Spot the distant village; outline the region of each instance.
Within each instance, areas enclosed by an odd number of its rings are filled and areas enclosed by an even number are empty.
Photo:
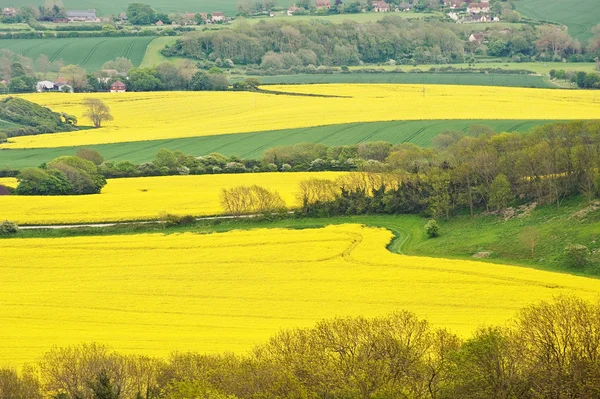
[[[476,23],[499,22],[501,18],[497,15],[492,15],[489,2],[474,2],[470,3],[462,0],[443,0],[443,5],[449,18],[458,23]],[[233,16],[226,16],[223,12],[215,11],[211,13],[206,12],[194,13],[189,12],[174,14],[169,14],[169,18],[164,20],[160,19],[153,24],[157,26],[174,25],[182,26],[204,24],[218,24],[231,22]],[[128,18],[126,13],[122,13],[118,16],[101,18],[97,16],[97,11],[93,9],[87,10],[67,10],[48,21],[56,23],[96,23],[117,21],[118,22],[127,22]],[[415,8],[417,0],[408,0],[399,4],[390,4],[383,0],[377,0],[370,3],[365,7],[361,8],[358,12],[373,12],[377,13],[400,12],[409,12]],[[331,0],[317,0],[308,9],[294,5],[282,12],[268,11],[268,15],[272,17],[283,14],[291,17],[295,15],[306,15],[312,12],[318,13],[327,13],[333,6]],[[15,18],[19,13],[19,8],[13,7],[2,8],[2,17]]]

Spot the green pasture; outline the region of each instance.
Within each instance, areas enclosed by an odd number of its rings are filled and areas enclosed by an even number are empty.
[[[399,65],[391,66],[387,65],[377,66],[371,66],[374,68],[383,69],[390,72],[399,68],[404,71],[412,71],[416,70],[427,71],[431,69],[439,69],[449,67],[465,69],[469,68],[486,69],[495,69],[497,68],[507,70],[524,70],[543,75],[548,75],[550,70],[580,71],[591,72],[597,71],[596,63],[590,62],[586,63],[554,62],[523,62],[525,63],[503,62],[499,60],[496,62],[478,62],[474,65],[469,66],[467,63],[459,64],[446,64],[442,65],[438,64],[410,65]],[[348,68],[352,71],[366,67],[364,66],[351,66]]]
[[[520,0],[514,2],[518,12],[530,18],[538,20],[550,21],[567,25],[570,35],[581,40],[586,40],[592,37],[592,28],[600,23],[600,5],[598,0]]]
[[[391,15],[405,19],[422,19],[428,17],[440,16],[440,14],[428,13],[405,12],[399,13],[378,13],[370,12],[366,13],[346,14],[318,15],[306,15],[288,16],[286,11],[281,12],[276,12],[274,17],[250,18],[238,18],[234,23],[234,25],[240,21],[246,21],[252,25],[261,21],[284,20],[297,22],[300,21],[328,21],[334,23],[341,23],[345,21],[351,21],[361,23],[377,22],[387,16]]]
[[[165,36],[167,37],[158,37],[151,41],[147,47],[143,59],[140,64],[140,67],[152,67],[160,64],[165,61],[172,62],[177,59],[173,57],[168,58],[163,56],[160,52],[167,45],[173,45],[180,37]]]
[[[144,0],[143,3],[148,4],[159,11],[167,13],[172,12],[209,12],[220,11],[232,16],[236,14],[238,0],[179,0],[175,1],[163,0]],[[108,16],[118,14],[125,11],[129,2],[125,1],[109,0],[102,1],[96,0],[63,0],[62,3],[67,9],[76,9],[80,10],[91,9],[96,9],[99,16]],[[21,5],[18,1],[12,0],[0,0],[0,7],[8,7]],[[279,0],[278,5],[282,7],[287,7],[293,4],[294,0]],[[27,4],[36,5],[44,5],[46,0],[27,0]]]
[[[397,144],[410,142],[423,147],[430,147],[432,138],[445,131],[453,130],[465,132],[474,124],[487,126],[498,132],[525,132],[534,127],[552,121],[500,120],[431,120],[427,121],[405,121],[356,123],[286,130],[222,135],[111,144],[88,146],[99,151],[109,161],[130,161],[136,163],[152,161],[158,151],[162,148],[182,151],[187,154],[201,156],[216,152],[229,156],[234,155],[248,159],[255,159],[261,157],[264,151],[273,147],[307,142],[320,143],[333,146],[356,144],[364,142],[385,141]],[[0,167],[22,168],[36,166],[61,155],[74,155],[80,147],[63,147],[47,149],[28,149],[0,150]]]
[[[150,37],[122,37],[112,38],[103,37],[99,38],[75,38],[53,39],[26,39],[0,40],[0,49],[8,49],[16,53],[35,59],[41,54],[45,54],[52,61],[63,60],[65,65],[72,64],[80,65],[89,71],[99,70],[104,63],[117,57],[125,57],[131,60],[134,65],[139,65],[145,56],[147,47],[154,38]]]
[[[258,77],[261,83],[266,84],[307,84],[330,83],[377,83],[400,84],[433,84],[456,85],[499,86],[521,87],[552,88],[556,87],[541,76],[509,74],[456,73],[353,73],[341,74],[307,74],[272,76],[262,76]]]

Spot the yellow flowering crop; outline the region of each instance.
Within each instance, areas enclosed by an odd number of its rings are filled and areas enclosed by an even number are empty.
[[[391,238],[390,231],[353,225],[341,225],[318,229],[296,230],[272,229],[211,234],[147,234],[119,236],[0,240],[0,304],[0,364],[19,364],[34,360],[53,345],[65,345],[94,341],[107,344],[120,351],[165,356],[171,351],[242,352],[267,339],[281,328],[310,326],[320,319],[338,316],[378,316],[400,309],[410,310],[434,323],[467,337],[479,325],[501,325],[525,305],[561,294],[574,294],[593,301],[600,293],[600,280],[528,269],[476,262],[393,255],[384,248]]]
[[[0,178],[0,185],[6,186],[9,187],[16,187],[18,184],[18,182],[16,178]]]
[[[295,206],[299,182],[314,177],[326,179],[334,179],[344,174],[333,172],[301,172],[293,173],[222,174],[218,175],[148,177],[142,178],[110,179],[100,195],[70,196],[0,196],[0,220],[8,219],[19,224],[57,224],[107,222],[156,219],[162,213],[199,216],[220,214],[222,210],[220,204],[220,195],[222,188],[229,188],[242,185],[257,185],[277,191],[289,206]]]
[[[84,98],[92,97],[104,100],[111,108],[115,120],[102,128],[75,132],[13,138],[10,143],[1,146],[8,148],[31,148],[73,146],[251,132],[357,122],[436,119],[595,119],[600,116],[600,102],[591,91],[532,89],[520,88],[429,85],[311,85],[307,86],[275,86],[268,89],[283,91],[344,96],[349,98],[330,98],[261,94],[245,92],[171,92],[77,94],[69,95],[48,93],[22,96],[54,110],[77,115],[80,125],[91,125],[83,116],[84,109],[81,105]]]

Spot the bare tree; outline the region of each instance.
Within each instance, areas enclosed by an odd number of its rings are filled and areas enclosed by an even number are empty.
[[[48,74],[51,70],[52,68],[52,64],[49,60],[49,59],[45,54],[41,54],[37,59],[36,62],[36,66],[37,70],[41,73],[42,77],[42,79],[46,79]]]
[[[103,101],[98,99],[89,98],[84,100],[84,105],[88,110],[83,114],[91,120],[96,128],[100,128],[103,122],[107,121],[111,121],[114,119],[111,113],[110,114],[110,109]]]
[[[272,191],[260,186],[255,185],[250,187],[246,186],[241,186],[228,189],[223,189],[221,195],[221,204],[226,214],[237,216],[245,214],[257,213],[268,214],[282,211],[285,207],[285,202],[276,191]]]
[[[528,226],[523,229],[519,235],[519,238],[522,244],[528,248],[531,252],[531,257],[534,257],[535,253],[535,249],[540,237],[539,232],[536,228],[532,226]]]

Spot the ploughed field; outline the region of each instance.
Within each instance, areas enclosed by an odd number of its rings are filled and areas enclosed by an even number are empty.
[[[501,325],[519,309],[533,302],[563,294],[573,294],[596,300],[600,292],[600,281],[591,279],[522,268],[465,261],[394,255],[385,248],[393,236],[388,230],[351,225],[340,225],[317,229],[295,230],[272,229],[209,234],[149,234],[91,237],[11,239],[1,241],[0,274],[2,285],[0,292],[0,364],[20,364],[34,360],[53,345],[63,346],[92,341],[105,343],[120,351],[165,356],[171,351],[242,352],[265,340],[282,328],[307,327],[324,318],[347,315],[372,317],[400,309],[413,311],[435,324],[466,336],[480,325]]]
[[[280,95],[245,92],[173,92],[85,94],[81,95],[43,94],[26,95],[25,98],[55,110],[76,115],[82,125],[91,123],[82,117],[84,110],[81,103],[86,96],[103,99],[111,107],[115,120],[99,129],[13,138],[1,148],[31,148],[85,146],[102,144],[205,136],[334,125],[348,123],[411,120],[477,120],[486,119],[509,120],[548,120],[595,119],[600,116],[600,99],[591,91],[555,90],[494,87],[428,85],[341,85],[269,86],[269,90],[306,94],[302,95]]]

